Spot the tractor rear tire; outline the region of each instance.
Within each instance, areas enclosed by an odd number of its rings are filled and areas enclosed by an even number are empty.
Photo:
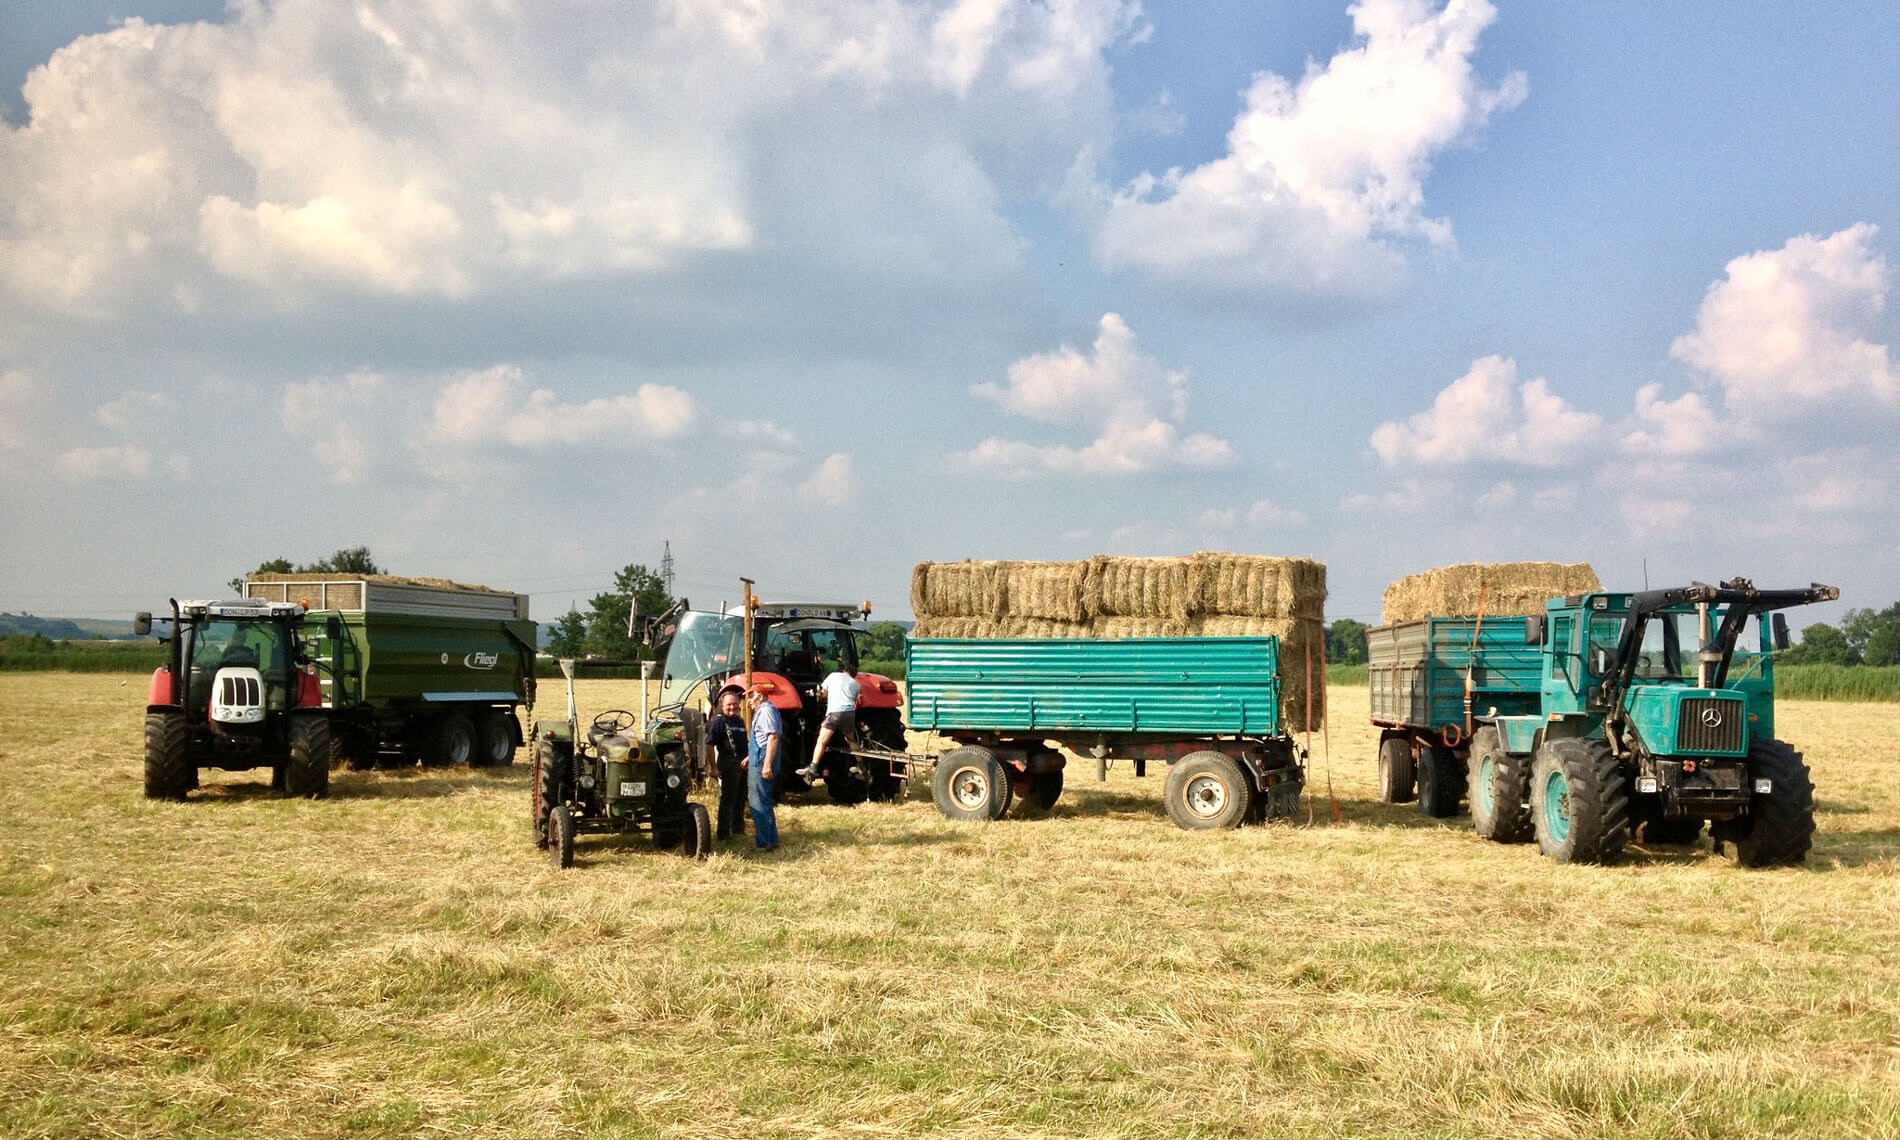
[[[477,714],[473,720],[474,746],[469,757],[470,767],[505,767],[514,764],[516,746],[511,715],[500,710],[490,709]]]
[[[859,732],[867,744],[902,754],[907,748],[906,734],[899,712],[894,709],[871,709],[859,714]],[[859,756],[858,763],[866,769],[869,779],[868,798],[874,802],[888,802],[902,799],[905,787],[904,781],[891,774],[889,761]]]
[[[1415,798],[1416,790],[1415,762],[1409,741],[1401,735],[1390,735],[1381,739],[1378,756],[1378,769],[1381,801],[1393,804],[1410,802]]]
[[[441,714],[429,728],[422,756],[423,766],[436,767],[470,764],[477,752],[477,738],[473,723],[467,715],[459,712]]]
[[[290,797],[320,799],[327,797],[333,744],[331,726],[326,716],[296,716],[289,723],[289,757],[284,776],[284,790]]]
[[[1768,778],[1771,782],[1771,792],[1752,796],[1750,815],[1728,822],[1722,838],[1735,845],[1737,862],[1746,867],[1791,866],[1805,861],[1811,849],[1814,830],[1814,799],[1810,773],[1800,753],[1784,742],[1767,739],[1752,746],[1747,759],[1748,779]]]
[[[1535,832],[1541,853],[1561,863],[1608,864],[1619,859],[1630,836],[1630,801],[1621,768],[1605,741],[1566,738],[1545,742],[1535,755],[1531,775],[1531,808]]]
[[[1417,774],[1419,811],[1426,816],[1443,819],[1457,815],[1465,792],[1465,769],[1451,749],[1437,745],[1428,745],[1421,752]]]
[[[195,782],[196,769],[188,760],[189,724],[183,712],[168,711],[147,713],[144,732],[144,796],[150,799],[182,801]]]
[[[557,869],[570,868],[574,862],[576,822],[571,812],[563,805],[558,805],[551,809],[545,827],[547,834],[547,847],[551,864]]]
[[[1170,766],[1164,788],[1164,801],[1169,816],[1181,829],[1206,830],[1238,827],[1248,816],[1252,802],[1252,786],[1237,760],[1221,752],[1206,750],[1189,754]]]
[[[948,819],[968,821],[986,821],[1000,819],[1007,811],[1013,795],[1009,770],[990,749],[979,746],[964,746],[952,750],[940,757],[933,776],[933,798],[941,814]]]
[[[1499,730],[1495,726],[1487,725],[1476,730],[1470,747],[1468,783],[1471,815],[1476,833],[1481,837],[1500,843],[1524,843],[1534,837],[1529,804],[1530,757],[1508,753],[1504,748]]]
[[[685,857],[697,860],[704,860],[710,856],[713,840],[712,825],[708,811],[703,804],[692,802],[688,806],[681,852]]]

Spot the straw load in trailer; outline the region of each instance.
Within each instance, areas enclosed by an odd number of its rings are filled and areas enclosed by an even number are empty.
[[[1525,617],[1543,615],[1549,598],[1592,593],[1603,589],[1600,581],[1589,563],[1525,562],[1469,563],[1442,567],[1403,577],[1390,584],[1383,595],[1383,624],[1388,626],[1429,617],[1472,617],[1477,615]]]
[[[915,638],[1078,638],[1277,637],[1280,642],[1280,676],[1286,719],[1294,732],[1318,727],[1324,717],[1325,565],[1312,559],[1209,552],[1182,557],[1121,557],[1101,555],[1082,561],[974,561],[918,564],[913,573],[911,600],[916,617]]]

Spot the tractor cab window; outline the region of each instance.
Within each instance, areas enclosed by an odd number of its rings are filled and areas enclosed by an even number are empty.
[[[1693,615],[1662,613],[1650,615],[1645,621],[1633,676],[1640,679],[1663,680],[1681,680],[1687,677],[1684,667],[1683,634],[1693,629]],[[1690,643],[1692,655],[1694,646],[1692,637]]]
[[[855,673],[856,660],[855,643],[850,631],[835,629],[812,630],[808,634],[810,648],[819,665],[819,677],[823,676],[838,668]]]
[[[1588,643],[1586,647],[1586,660],[1589,673],[1595,676],[1604,676],[1612,671],[1626,619],[1621,616],[1597,615],[1591,617],[1588,623]]]
[[[1729,684],[1764,676],[1764,662],[1772,651],[1768,614],[1754,614],[1738,633],[1727,677]]]
[[[728,672],[737,672],[744,669],[743,618],[705,612],[687,612],[681,616],[676,634],[668,646],[663,671],[663,680],[669,691],[677,684],[690,684],[711,675]]]
[[[779,672],[794,682],[809,682],[817,679],[817,668],[804,634],[779,624],[768,630],[765,641],[763,668]]]
[[[190,698],[194,706],[208,699],[212,682],[219,668],[247,667],[259,669],[265,678],[265,704],[271,708],[284,708],[287,701],[287,658],[284,629],[275,624],[211,619],[198,627],[189,668]]]

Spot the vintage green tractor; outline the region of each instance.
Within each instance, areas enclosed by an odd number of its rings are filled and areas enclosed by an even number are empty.
[[[598,713],[582,731],[572,686],[577,662],[562,659],[560,665],[567,682],[567,718],[560,722],[535,722],[532,733],[536,759],[531,789],[531,811],[537,848],[545,849],[556,868],[573,865],[577,833],[648,833],[657,849],[676,849],[689,858],[704,859],[711,853],[712,827],[706,807],[688,798],[692,781],[686,749],[657,750],[640,740],[640,721],[633,712],[615,708]]]

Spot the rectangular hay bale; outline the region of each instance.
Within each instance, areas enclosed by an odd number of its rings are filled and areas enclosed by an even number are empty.
[[[1325,564],[1309,558],[1268,556],[1202,551],[1191,557],[1189,592],[1193,614],[1274,617],[1296,616],[1322,618],[1326,591]]]
[[[1544,613],[1550,597],[1596,592],[1603,586],[1589,563],[1509,562],[1488,564],[1471,563],[1442,567],[1403,577],[1390,584],[1383,594],[1382,621],[1388,625],[1433,616],[1475,616],[1481,603],[1486,616],[1532,616]]]
[[[1190,615],[1188,588],[1189,559],[1181,557],[1125,557],[1098,555],[1089,560],[1084,595],[1085,612],[1092,618],[1124,617],[1186,620]]]
[[[1011,561],[1000,563],[1002,614],[1008,618],[1037,619],[1068,623],[1080,623],[1086,619],[1084,591],[1089,565],[1086,561]]]
[[[1004,611],[1003,583],[999,568],[1006,564],[993,561],[964,561],[952,563],[919,563],[913,570],[911,603],[914,615],[920,619],[928,617],[969,617],[994,619],[1002,616]]]

